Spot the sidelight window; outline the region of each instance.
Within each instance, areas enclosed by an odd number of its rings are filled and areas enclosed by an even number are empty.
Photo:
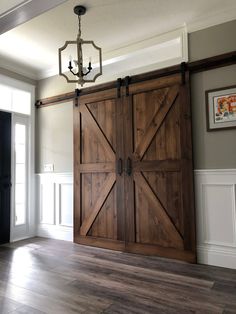
[[[25,224],[27,207],[26,200],[27,199],[26,194],[27,188],[26,183],[27,185],[27,162],[26,155],[27,157],[26,136],[26,125],[17,123],[15,125],[15,139],[14,143],[15,163],[15,204],[15,225]]]

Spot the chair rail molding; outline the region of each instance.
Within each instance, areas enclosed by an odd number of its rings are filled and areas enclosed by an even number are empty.
[[[200,263],[231,268],[236,269],[236,169],[219,169],[211,170],[194,170],[195,182],[195,200],[196,210],[197,232],[197,248],[198,262]]]
[[[37,203],[38,208],[37,235],[40,236],[69,241],[73,241],[73,173],[41,173],[36,175]]]

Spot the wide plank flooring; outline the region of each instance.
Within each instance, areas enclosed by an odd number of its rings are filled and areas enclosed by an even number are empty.
[[[0,246],[0,313],[25,314],[37,314],[48,313],[52,314],[91,313],[141,313],[218,313],[231,314],[236,313],[236,270],[227,269],[202,265],[194,265],[162,258],[142,256],[83,246],[63,241],[41,238],[33,238],[11,244]]]

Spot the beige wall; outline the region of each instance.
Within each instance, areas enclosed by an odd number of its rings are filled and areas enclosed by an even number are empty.
[[[39,173],[44,172],[44,164],[54,164],[54,172],[72,172],[73,164],[73,141],[72,137],[73,131],[73,106],[72,102],[67,102],[65,103],[61,103],[55,106],[51,106],[39,109],[36,109],[36,172]]]
[[[226,130],[210,132],[206,132],[205,97],[205,90],[212,89],[224,86],[236,85],[236,65],[191,75],[191,89],[193,132],[194,166],[195,169],[213,169],[236,168],[236,130]],[[59,105],[37,110],[37,127],[36,131],[37,137],[36,145],[38,148],[38,158],[36,158],[37,172],[43,171],[43,163],[54,163],[56,172],[72,171],[72,104]],[[236,38],[235,33],[236,25],[236,21],[234,21],[189,34],[189,51],[190,61],[193,61],[236,50]],[[72,91],[74,87],[66,82],[63,77],[55,76],[38,82],[38,98],[44,98]]]
[[[236,38],[235,34],[236,24],[236,20],[230,22],[215,26],[210,28],[195,32],[189,34],[189,57],[190,61],[194,61],[205,58],[210,57],[221,54],[234,51],[236,50]]]
[[[75,87],[75,84],[69,84],[67,83],[65,78],[61,76],[57,75],[58,76],[53,76],[45,79],[39,80],[38,83],[36,91],[36,99],[41,99],[49,97],[66,93],[71,92],[72,92]]]
[[[236,65],[232,66],[221,68],[215,70],[207,71],[193,75],[191,79],[191,96],[192,108],[193,140],[194,164],[194,169],[215,169],[236,168],[236,129],[206,132],[206,114],[205,95],[205,91],[211,89],[219,88],[226,86],[236,85]]]
[[[205,91],[211,89],[220,88],[226,86],[236,85],[236,65],[224,67],[209,71],[202,72],[191,76],[191,97],[192,109],[193,139],[194,169],[223,169],[236,168],[236,129],[206,132],[206,114]],[[233,51],[236,51],[236,38],[235,33],[236,25],[236,21],[233,21],[189,34],[189,51],[190,61],[193,61]]]

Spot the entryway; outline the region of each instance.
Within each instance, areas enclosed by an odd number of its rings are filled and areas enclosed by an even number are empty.
[[[0,108],[0,244],[11,242],[29,237],[35,234],[34,194],[34,100],[34,87],[25,83],[19,82],[13,79],[0,76],[1,81],[0,86],[0,93],[1,97]]]

